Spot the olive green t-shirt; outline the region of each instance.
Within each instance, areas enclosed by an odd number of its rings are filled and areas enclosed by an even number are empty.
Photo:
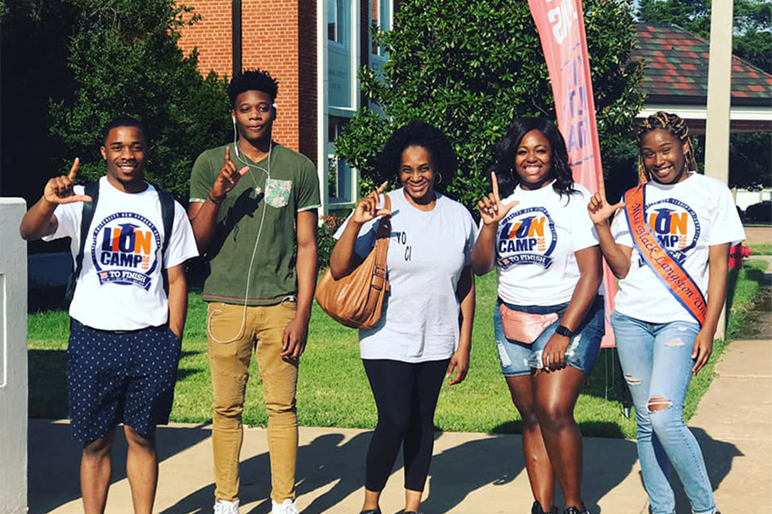
[[[285,296],[297,294],[297,283],[293,257],[296,234],[295,222],[298,212],[318,208],[320,204],[319,182],[314,165],[307,157],[274,143],[269,157],[255,163],[242,154],[237,155],[233,144],[207,150],[199,156],[193,166],[190,185],[190,202],[204,202],[217,175],[223,166],[226,146],[230,146],[230,156],[238,170],[248,165],[250,169],[227,195],[219,208],[215,235],[204,256],[207,267],[203,300],[237,304],[266,305],[279,303]]]

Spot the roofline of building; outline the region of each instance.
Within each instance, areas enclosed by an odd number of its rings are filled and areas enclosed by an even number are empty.
[[[709,41],[696,34],[695,34],[676,24],[656,23],[652,23],[640,21],[636,21],[635,25],[646,25],[654,27],[671,27],[676,29],[703,42],[707,45],[709,45]],[[761,74],[765,75],[772,79],[772,75],[759,68],[751,63],[732,53],[732,59],[739,61],[755,70]]]

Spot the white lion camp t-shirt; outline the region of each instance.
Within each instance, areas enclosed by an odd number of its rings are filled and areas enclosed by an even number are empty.
[[[645,216],[649,225],[663,247],[668,250],[692,278],[706,297],[709,274],[708,259],[710,246],[729,243],[733,245],[745,239],[745,234],[730,191],[724,184],[713,178],[691,172],[689,178],[673,185],[664,185],[651,180],[645,186]],[[635,247],[624,211],[620,211],[612,223],[612,233],[617,243],[632,248],[630,269],[626,277],[619,281],[619,290],[615,299],[615,309],[625,315],[647,322],[666,323],[677,321],[696,321],[672,295],[643,259]]]
[[[560,196],[550,184],[534,191],[523,189],[518,185],[512,195],[502,201],[505,205],[516,201],[520,202],[499,223],[495,240],[496,264],[499,297],[506,303],[524,306],[549,306],[569,302],[580,277],[580,273],[574,252],[599,244],[596,232],[587,212],[587,205],[591,196],[588,190],[579,184],[574,184],[575,193]]]
[[[164,236],[160,200],[155,188],[150,184],[144,192],[129,194],[117,190],[102,176],[99,186],[99,198],[84,247],[83,264],[69,312],[71,317],[89,327],[101,330],[133,330],[164,325],[168,320],[168,302],[163,286],[162,270],[178,265],[198,254],[193,232],[186,214],[181,205],[175,201],[173,232],[164,257],[159,256]],[[48,241],[71,236],[71,252],[74,257],[79,249],[83,202],[58,205],[54,213],[58,222],[57,232],[42,239]],[[75,186],[75,194],[84,194],[83,186]]]
[[[459,337],[459,301],[456,296],[456,290],[463,269],[470,264],[475,235],[475,224],[469,211],[461,204],[437,192],[435,208],[430,211],[421,211],[409,203],[402,188],[388,193],[391,203],[391,235],[387,257],[387,267],[390,286],[379,323],[371,329],[359,330],[361,358],[366,359],[387,359],[413,363],[447,359],[456,351]],[[374,246],[380,217],[363,224],[353,250],[361,257],[366,257]],[[336,239],[341,236],[345,227],[344,223],[335,234]]]

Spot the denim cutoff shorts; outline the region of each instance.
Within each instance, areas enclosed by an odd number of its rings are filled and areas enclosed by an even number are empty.
[[[531,370],[528,361],[533,353],[544,348],[560,324],[560,318],[568,307],[569,303],[550,306],[519,306],[505,303],[498,298],[494,311],[494,332],[502,374],[506,376],[519,376],[531,374]],[[601,340],[605,332],[604,309],[604,297],[599,295],[595,299],[584,320],[571,339],[566,352],[566,364],[575,368],[588,375],[592,369],[599,352]],[[502,303],[513,310],[534,314],[540,314],[558,313],[559,320],[548,327],[531,345],[507,339],[504,334],[499,307]]]

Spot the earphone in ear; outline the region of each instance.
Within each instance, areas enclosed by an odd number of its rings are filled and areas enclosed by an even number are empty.
[[[236,120],[235,116],[232,116],[232,122],[235,127],[236,124]]]

